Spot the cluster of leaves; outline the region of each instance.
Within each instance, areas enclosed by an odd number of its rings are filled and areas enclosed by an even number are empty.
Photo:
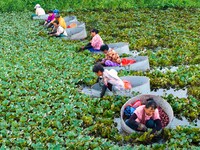
[[[171,105],[174,112],[177,117],[180,118],[183,116],[184,116],[190,120],[193,120],[191,121],[198,119],[196,118],[200,119],[200,115],[199,117],[200,111],[200,101],[192,96],[190,96],[187,98],[179,98],[175,97],[171,94],[169,95],[163,98],[168,101],[170,105]]]
[[[100,33],[105,43],[112,42],[129,42],[130,46],[130,49],[134,49],[140,51],[146,49],[148,50],[143,55],[148,55],[150,60],[151,66],[173,66],[185,64],[198,64],[200,60],[200,54],[198,50],[200,47],[200,40],[198,37],[199,28],[198,25],[200,23],[198,15],[200,11],[199,9],[185,9],[181,10],[171,9],[164,10],[156,9],[142,9],[138,10],[127,10],[122,11],[120,10],[104,10],[84,12],[80,14],[79,12],[73,13],[73,15],[80,16],[78,17],[86,23],[88,31],[92,28],[96,28],[100,30]],[[114,15],[108,15],[108,13],[112,14]],[[66,15],[70,15],[67,12]]]
[[[177,128],[172,130],[167,129],[166,128],[164,133],[169,140],[164,144],[152,144],[152,149],[164,149],[168,148],[179,149],[194,149],[196,150],[200,148],[198,147],[200,140],[199,138],[200,130],[199,128],[195,128],[191,129],[190,127],[185,127],[177,126]],[[195,146],[196,145],[198,146]]]
[[[69,1],[63,0],[56,1],[48,0],[44,0],[46,1],[40,0],[2,0],[0,3],[0,10],[6,12],[16,11],[33,10],[33,7],[38,3],[42,5],[45,10],[58,8],[62,10],[67,10],[65,11],[70,12],[84,10],[90,10],[111,9],[120,9],[141,8],[147,7],[154,8],[161,8],[166,9],[170,7],[177,7],[181,8],[186,7],[198,7],[200,6],[200,2],[197,0],[181,0],[183,1],[178,0],[174,0],[170,1],[166,0],[146,0],[148,1],[140,0],[125,0],[127,1],[121,0],[102,0],[98,1],[90,0],[85,1],[77,0],[67,0]]]
[[[151,85],[151,89],[154,90],[160,88],[170,88],[168,87],[178,88],[191,87],[196,86],[196,87],[200,86],[200,80],[199,82],[200,76],[199,77],[200,70],[199,72],[200,66],[198,65],[192,65],[188,67],[183,66],[179,66],[179,67],[175,72],[173,71],[168,70],[165,72],[163,72],[157,68],[156,69],[152,71],[152,70],[144,72],[138,71],[121,71],[119,72],[120,76],[131,75],[133,75],[146,76],[150,78]]]
[[[2,27],[0,51],[1,50],[0,56],[1,60],[0,67],[0,113],[0,144],[1,148],[12,149],[30,148],[39,149],[106,149],[132,149],[132,145],[143,143],[149,138],[148,134],[140,135],[136,133],[126,136],[119,135],[116,125],[113,121],[115,117],[119,117],[121,107],[128,99],[124,97],[106,97],[103,99],[91,98],[86,95],[79,93],[77,86],[85,83],[92,84],[96,78],[94,73],[92,73],[91,68],[94,62],[99,56],[92,55],[88,52],[78,53],[75,51],[87,41],[66,41],[59,39],[46,37],[46,32],[42,27],[38,25],[38,21],[29,20],[30,12],[22,13],[6,13],[0,14],[0,19],[7,25]],[[121,39],[125,39],[128,42],[133,42],[131,46],[133,49],[134,41],[129,41],[128,37],[124,38],[120,35],[123,31],[117,30],[118,22],[126,24],[125,18],[117,18],[121,15],[125,16],[117,10],[115,15],[110,15],[105,13],[107,17],[103,18],[101,23],[96,17],[105,12],[100,11],[98,12],[76,12],[77,17],[86,22],[89,29],[95,26],[104,28],[102,37],[108,41],[105,42],[115,42],[114,37],[118,35]],[[173,85],[168,81],[174,79],[173,75],[178,77],[177,81],[183,81],[183,86],[190,86],[193,84],[198,87],[198,77],[194,75],[199,74],[198,70],[199,66],[191,66],[184,71],[184,67],[175,73],[169,72],[165,75],[158,71],[154,70],[145,73],[139,72],[131,72],[121,71],[119,75],[145,75],[150,77],[152,81],[157,78],[165,78],[169,84],[167,86]],[[199,135],[199,129],[185,127],[174,130],[166,130],[165,134],[167,139],[167,147],[179,147],[175,142],[181,142],[194,148],[198,142],[197,135]],[[200,104],[193,96],[187,99],[179,99],[172,96],[165,97],[172,106],[176,115],[180,114],[192,120],[198,116]],[[147,149],[159,147],[164,149],[166,144],[156,144],[154,145],[140,145],[133,147],[137,149]],[[165,87],[165,82],[161,79],[160,84],[152,82],[153,87]],[[110,27],[103,20],[108,20],[112,19],[114,23],[110,23],[113,25],[112,32]],[[137,12],[138,16],[147,14],[148,10]],[[134,31],[142,33],[142,28],[137,27]],[[126,11],[126,17],[132,14],[132,10]],[[193,132],[196,132],[192,135],[187,137],[186,142],[184,136]],[[184,108],[187,108],[189,114],[185,111],[179,111]],[[143,43],[141,47],[145,48],[145,42]],[[195,10],[194,17],[199,10]],[[121,41],[117,36],[116,41]],[[178,87],[183,87],[177,82]],[[184,135],[179,135],[181,131]],[[152,67],[158,66],[151,64]],[[171,141],[169,138],[176,139]],[[129,17],[127,19],[133,20]]]
[[[109,43],[122,41],[130,43],[130,49],[135,49],[139,51],[147,49],[142,55],[147,55],[149,58],[151,68],[160,67],[179,66],[179,69],[175,72],[169,72],[163,73],[158,70],[146,72],[135,72],[133,71],[129,72],[123,71],[119,75],[143,75],[149,77],[151,80],[151,89],[166,88],[172,87],[177,88],[190,88],[190,93],[197,98],[199,91],[197,87],[200,85],[199,78],[200,80],[199,74],[200,66],[198,65],[200,61],[200,55],[199,46],[200,40],[198,37],[199,28],[198,27],[199,21],[198,17],[199,9],[184,9],[180,10],[172,9],[163,10],[155,9],[143,9],[135,11],[133,10],[125,11],[113,10],[107,11],[99,10],[98,12],[94,11],[79,13],[73,13],[86,23],[87,29],[96,28],[100,29],[102,38],[103,38],[105,43]],[[95,80],[91,80],[93,81],[85,83],[88,85],[94,84]],[[103,56],[93,56],[96,61]],[[114,15],[107,15],[108,12]],[[104,17],[99,16],[100,12]],[[69,16],[69,13],[65,14]],[[190,65],[187,67],[184,65]]]

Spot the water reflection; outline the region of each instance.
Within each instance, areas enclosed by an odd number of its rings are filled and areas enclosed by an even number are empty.
[[[165,89],[161,89],[163,88],[159,89],[155,91],[151,91],[151,94],[161,96],[165,96],[171,94],[173,94],[174,97],[183,98],[187,98],[188,97],[187,93],[187,89],[180,89],[178,90],[171,88],[169,90]]]

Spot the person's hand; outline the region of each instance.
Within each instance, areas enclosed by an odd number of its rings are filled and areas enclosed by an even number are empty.
[[[139,124],[137,129],[141,131],[147,131],[147,127],[143,124],[139,123],[141,124]]]

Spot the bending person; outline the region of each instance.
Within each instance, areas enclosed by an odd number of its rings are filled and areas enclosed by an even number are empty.
[[[103,83],[102,89],[100,95],[101,99],[104,96],[107,89],[107,87],[110,91],[114,91],[114,92],[119,90],[123,90],[125,89],[124,84],[124,82],[117,76],[117,72],[113,69],[112,68],[109,72],[106,68],[105,71],[103,67],[101,64],[95,64],[93,68],[93,72],[95,72],[98,77],[98,81],[101,82],[99,81],[100,77],[102,77]]]
[[[67,35],[66,31],[65,30],[65,29],[60,26],[58,21],[56,19],[53,23],[54,27],[52,31],[53,32],[47,33],[51,36],[62,37],[66,37]]]
[[[47,19],[48,20],[45,20],[44,26],[45,26],[49,27],[52,20],[53,21],[55,19],[55,15],[51,9],[49,12],[48,10],[48,15],[49,15]]]
[[[65,22],[64,18],[62,18],[58,13],[55,17],[55,19],[51,21],[48,27],[52,27],[55,20],[57,20],[58,21],[60,26],[65,29],[67,28],[66,22]]]
[[[103,41],[99,34],[98,35],[99,31],[96,29],[92,29],[91,32],[92,40],[85,46],[80,49],[80,51],[87,49],[91,52],[100,52],[100,48],[103,43]]]
[[[104,44],[106,45],[102,45],[100,49],[105,55],[105,57],[100,63],[104,66],[120,66],[121,62],[121,60],[119,56],[113,49],[109,49],[108,45]]]
[[[146,105],[142,105],[138,107],[137,107],[133,114],[129,119],[125,121],[126,125],[133,129],[133,130],[140,131],[144,132],[147,131],[147,128],[151,128],[152,129],[152,133],[156,133],[154,132],[161,130],[162,128],[161,120],[159,114],[157,107],[157,105],[153,99],[148,99]]]

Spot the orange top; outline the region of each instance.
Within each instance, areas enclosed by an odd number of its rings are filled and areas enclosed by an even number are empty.
[[[67,28],[67,26],[65,20],[60,16],[59,18],[55,18],[59,21],[59,25],[65,29]]]

